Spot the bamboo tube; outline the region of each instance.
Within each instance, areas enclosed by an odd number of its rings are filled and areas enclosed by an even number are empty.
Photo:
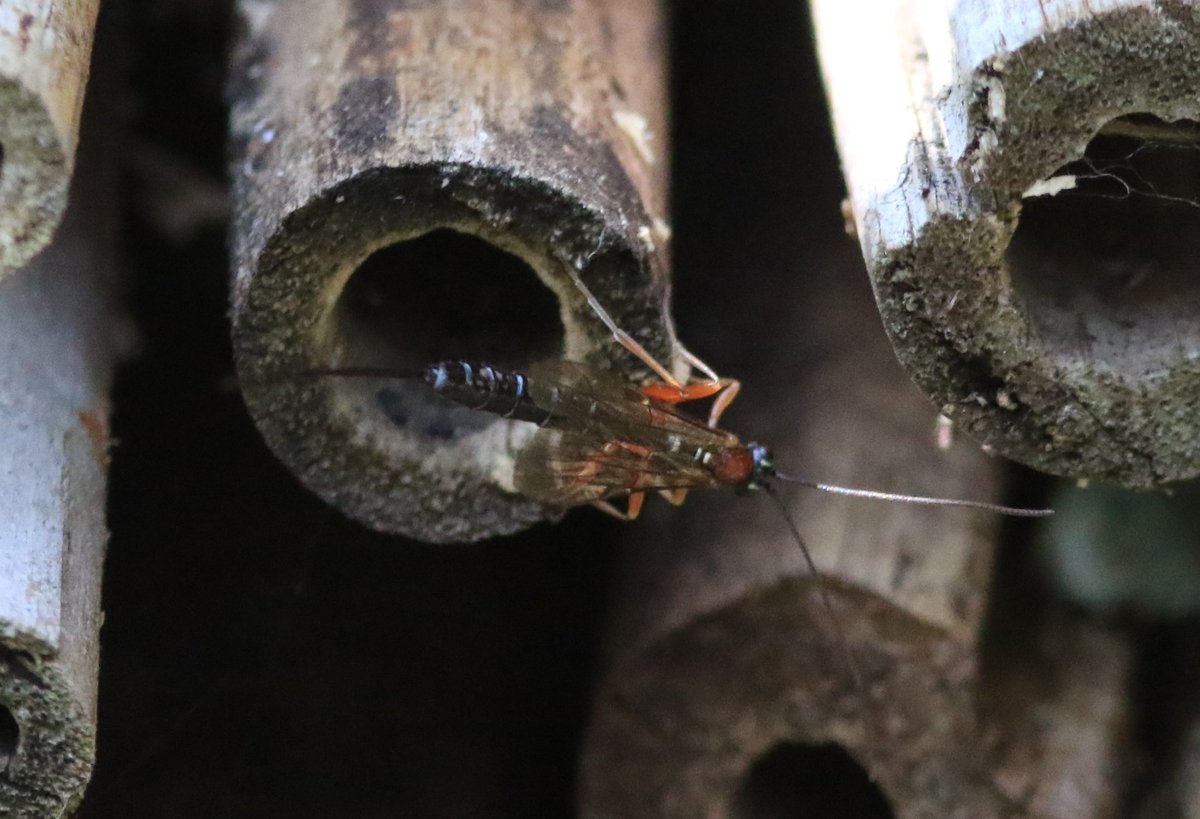
[[[4,355],[0,356],[0,507],[0,744],[0,814],[17,817],[61,816],[80,800],[93,766],[101,613],[100,582],[107,535],[105,513],[108,454],[108,395],[114,359],[112,289],[115,282],[112,169],[100,133],[97,145],[85,149],[71,190],[72,202],[53,241],[19,274],[0,282],[0,330]]]
[[[629,368],[634,361],[615,344],[571,278],[581,276],[618,324],[671,367],[675,342],[667,309],[664,110],[658,4],[629,0],[576,0],[554,4],[478,1],[411,4],[302,0],[285,4],[242,3],[247,29],[233,93],[235,211],[232,313],[235,353],[248,407],[272,449],[311,489],[349,515],[376,528],[437,541],[473,539],[518,530],[542,518],[547,511],[512,494],[512,462],[531,427],[448,407],[418,385],[367,383],[347,379],[289,382],[286,374],[329,366],[415,367],[452,356],[516,368],[555,355]]]
[[[1127,632],[1103,622],[1058,599],[1038,584],[1036,567],[1030,565],[1030,550],[1020,550],[1020,554],[1006,556],[994,582],[990,611],[981,650],[981,671],[978,683],[979,723],[977,752],[986,754],[996,786],[1026,815],[1051,819],[1122,817],[1137,776],[1133,762],[1142,750],[1135,745],[1131,683],[1135,647]]]
[[[989,596],[997,520],[961,510],[935,510],[793,493],[780,486],[824,575],[809,577],[798,550],[768,501],[713,497],[672,515],[650,516],[630,533],[629,562],[613,616],[610,660],[583,751],[580,810],[585,817],[730,817],[816,813],[873,816],[867,771],[898,817],[1019,816],[1032,798],[1106,769],[1118,747],[1113,734],[1097,728],[1096,749],[1075,768],[1037,767],[1046,757],[1021,725],[997,718],[986,736],[1022,761],[1001,769],[987,752],[976,711],[982,650],[979,635]],[[802,306],[787,330],[759,323],[752,331],[775,341],[744,375],[747,384],[770,384],[780,372],[804,374],[761,400],[745,424],[776,444],[775,462],[824,480],[944,495],[995,496],[995,467],[966,441],[938,453],[930,409],[892,359],[865,290],[827,273],[805,281],[802,293],[773,292],[773,298]],[[828,592],[850,652],[866,683],[867,703],[839,650],[838,630],[821,599]],[[1112,792],[1084,792],[1079,815],[1104,816]],[[1043,704],[1042,720],[1057,721],[1062,705],[1039,692],[1013,702]],[[1026,792],[1011,785],[1014,766],[1035,786]],[[1120,665],[1094,687],[1111,695]],[[791,812],[761,812],[783,801]],[[1054,687],[1055,698],[1077,687]],[[1106,644],[1094,654],[1112,657]]]
[[[19,268],[49,241],[66,207],[68,185],[74,164],[84,89],[86,85],[99,0],[6,0],[0,8],[0,278]]]
[[[838,0],[814,0],[812,6],[819,50],[855,222],[881,314],[898,355],[918,385],[964,430],[995,450],[1044,471],[1147,487],[1200,473],[1200,416],[1194,411],[1200,378],[1200,278],[1196,270],[1200,190],[1192,122],[1200,118],[1200,21],[1189,5],[1131,0],[1028,0],[1006,3],[889,0],[865,16]]]

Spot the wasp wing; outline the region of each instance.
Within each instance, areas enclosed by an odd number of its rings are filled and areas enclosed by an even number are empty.
[[[522,451],[516,463],[514,477],[515,487],[520,493],[540,502],[553,505],[571,506],[638,491],[703,488],[718,485],[711,473],[693,459],[680,454],[654,450],[626,441],[598,439],[589,434],[571,430],[541,429]]]
[[[738,439],[730,433],[708,427],[701,421],[681,412],[674,406],[645,395],[636,387],[614,373],[576,362],[558,360],[534,364],[529,373],[529,393],[534,404],[549,416],[546,426],[557,429],[576,431],[599,440],[620,440],[658,450],[681,450],[712,449],[738,445]]]
[[[615,374],[575,362],[556,361],[535,365],[529,372],[531,400],[550,417],[545,426],[523,450],[516,464],[515,485],[519,492],[542,502],[557,505],[576,505],[630,492],[715,486],[718,482],[696,456],[708,451],[739,445],[735,435],[707,427],[703,422],[679,412],[674,406],[647,396]]]

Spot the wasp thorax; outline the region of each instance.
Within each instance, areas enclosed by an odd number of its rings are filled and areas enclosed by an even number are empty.
[[[708,463],[710,469],[714,477],[723,484],[734,486],[744,485],[753,480],[755,473],[755,462],[753,454],[749,448],[741,446],[735,446],[714,451]]]

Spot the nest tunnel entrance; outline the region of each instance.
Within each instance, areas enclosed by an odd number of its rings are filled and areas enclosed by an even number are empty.
[[[10,767],[18,752],[20,741],[20,728],[13,714],[7,706],[0,704],[0,774],[4,773]]]
[[[374,368],[411,376],[430,363],[459,359],[490,364],[503,369],[524,369],[538,360],[561,356],[565,340],[557,298],[524,260],[476,236],[447,228],[440,228],[374,251],[352,274],[341,292],[333,314],[335,367]],[[418,432],[422,437],[443,440],[488,427],[495,419],[436,397],[416,379],[364,378],[339,380],[339,390],[359,397],[350,404],[376,407],[383,414],[374,421]]]
[[[342,351],[342,366],[417,368],[437,360],[462,359],[488,362],[501,367],[526,367],[534,361],[561,354],[564,334],[557,299],[523,260],[473,235],[444,227],[382,248],[369,256],[352,274],[340,296],[335,313],[335,326]]]
[[[892,819],[894,815],[883,794],[871,780],[866,771],[840,746],[832,744],[815,745],[792,742],[782,742],[774,746],[756,760],[750,768],[735,796],[730,815],[735,819],[793,819],[797,817],[853,817],[857,819]]]
[[[1005,256],[1014,287],[1047,354],[1065,364],[1101,362],[1127,380],[1144,381],[1166,372],[1177,362],[1200,356],[1200,123],[1184,120],[1167,123],[1149,114],[1134,114],[1109,121],[1089,142],[1082,157],[1062,167],[1026,193],[1018,225]]]

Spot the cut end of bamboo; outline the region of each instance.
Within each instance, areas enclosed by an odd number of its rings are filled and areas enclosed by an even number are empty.
[[[289,382],[287,377],[315,369],[365,367],[411,370],[453,358],[519,370],[545,358],[566,358],[627,371],[636,366],[588,301],[589,292],[611,319],[668,367],[680,370],[668,309],[667,253],[663,225],[666,177],[660,150],[648,153],[654,135],[665,133],[658,11],[652,4],[561,4],[548,8],[486,2],[365,5],[347,0],[299,0],[281,5],[240,4],[247,24],[233,95],[234,244],[233,331],[235,354],[248,406],[270,447],[307,486],[351,517],[377,529],[434,541],[462,541],[513,532],[555,513],[513,492],[514,459],[537,427],[448,404],[415,380],[330,378]]]
[[[0,772],[6,771],[10,766],[17,752],[20,742],[20,728],[10,709],[0,702]]]
[[[728,814],[731,819],[759,819],[765,817],[827,816],[831,815],[852,816],[861,819],[889,819],[895,815],[883,793],[863,768],[840,745],[803,743],[784,740],[771,747],[752,762],[734,793]]]
[[[90,776],[95,753],[94,730],[88,716],[80,711],[77,698],[55,664],[40,662],[25,653],[0,648],[0,703],[20,703],[19,714],[4,705],[0,709],[0,805],[21,807],[20,816],[61,816],[79,803]]]
[[[862,245],[884,320],[902,362],[944,413],[995,451],[1051,473],[1148,488],[1200,474],[1200,417],[1193,411],[1200,380],[1200,183],[1199,83],[1200,21],[1187,7],[1126,0],[1097,13],[1085,3],[1063,3],[1052,15],[1032,0],[1007,7],[1003,15],[983,10],[948,21],[934,13],[912,16],[911,42],[882,27],[874,35],[881,53],[893,58],[904,104],[888,105],[847,74],[849,63],[836,50],[841,37],[861,34],[829,4],[816,4],[823,62]]]
[[[70,162],[65,155],[53,124],[38,98],[19,82],[0,76],[0,216],[0,277],[23,266],[49,241],[66,207]]]
[[[970,647],[869,595],[835,583],[827,586],[846,631],[847,646],[860,667],[866,690],[860,690],[839,651],[821,595],[820,580],[790,579],[680,628],[641,653],[625,657],[598,697],[582,763],[581,808],[584,816],[652,816],[656,817],[802,815],[800,808],[837,806],[837,815],[890,816],[889,804],[905,805],[906,815],[999,815],[1004,801],[979,756],[970,752],[973,741],[969,699],[973,668]]]
[[[234,337],[245,398],[269,444],[313,489],[351,516],[377,528],[435,541],[460,541],[517,531],[552,512],[513,493],[512,471],[516,456],[536,427],[449,403],[415,378],[302,377],[307,370],[367,366],[410,373],[436,361],[461,358],[519,371],[548,358],[594,359],[616,367],[621,354],[570,278],[578,274],[600,292],[611,293],[625,271],[638,265],[636,246],[606,235],[583,214],[570,226],[538,216],[537,207],[521,208],[509,224],[483,218],[462,200],[531,197],[513,178],[491,180],[495,187],[468,193],[479,173],[437,167],[425,173],[380,174],[354,180],[310,205],[273,236],[234,316]],[[638,338],[665,340],[649,293],[610,299],[608,306]],[[555,236],[554,244],[537,243],[540,236]],[[655,350],[670,361],[660,342]]]
[[[1091,138],[1082,154],[1025,192],[1016,228],[1003,257],[1020,307],[1046,358],[1066,371],[1089,366],[1133,387],[1155,389],[1159,381],[1200,359],[1200,131],[1189,121],[1165,123],[1148,113],[1111,119]],[[1185,428],[1183,438],[1195,438]]]
[[[513,532],[545,516],[540,506],[511,497],[511,465],[529,426],[451,404],[414,377],[303,379],[302,373],[313,368],[372,367],[410,373],[442,359],[463,358],[521,370],[541,359],[563,355],[566,342],[559,301],[526,260],[479,235],[490,230],[461,209],[450,217],[441,206],[415,194],[415,188],[440,189],[439,174],[431,174],[424,185],[398,184],[411,209],[391,208],[394,198],[373,184],[351,185],[352,195],[329,195],[304,226],[304,259],[289,263],[290,276],[271,287],[272,277],[261,275],[248,295],[248,305],[264,304],[235,327],[245,396],[268,441],[289,463],[299,465],[303,479],[347,513],[375,527],[437,541],[473,540],[484,535]],[[362,224],[376,224],[390,208],[388,223],[408,225],[407,235],[382,230],[363,235]],[[357,233],[357,250],[333,238]],[[320,222],[328,228],[319,238],[307,229]],[[412,227],[414,214],[428,229]],[[280,236],[281,245],[297,237]]]

